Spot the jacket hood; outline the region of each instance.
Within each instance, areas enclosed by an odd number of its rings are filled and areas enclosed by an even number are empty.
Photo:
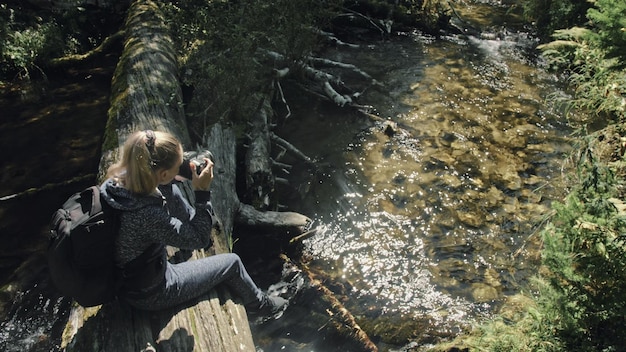
[[[119,183],[112,178],[108,178],[100,187],[101,195],[108,204],[115,209],[124,211],[135,210],[146,206],[147,205],[163,205],[163,198],[154,195],[146,196],[139,196],[134,194],[125,188]]]

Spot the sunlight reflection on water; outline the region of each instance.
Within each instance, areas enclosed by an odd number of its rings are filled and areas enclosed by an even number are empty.
[[[314,187],[317,195],[316,221],[321,225],[318,235],[305,242],[314,264],[338,280],[349,282],[355,302],[352,309],[376,310],[381,314],[398,314],[407,320],[426,317],[442,331],[450,331],[489,311],[505,295],[517,293],[521,283],[536,271],[538,243],[535,233],[538,224],[548,211],[550,201],[561,196],[560,169],[554,167],[569,150],[566,137],[569,128],[559,121],[558,113],[545,103],[543,98],[558,82],[530,64],[518,47],[517,37],[511,35],[499,40],[474,38],[418,44],[420,40],[383,43],[372,53],[381,67],[393,60],[384,74],[391,102],[381,114],[393,121],[393,132],[379,126],[364,131],[335,155],[329,157],[342,166]],[[388,52],[403,53],[400,64],[395,56],[383,56]]]
[[[335,276],[350,283],[357,297],[378,298],[377,304],[382,304],[381,310],[383,314],[398,313],[413,316],[428,314],[433,318],[443,320],[444,316],[448,321],[452,319],[464,320],[469,310],[473,309],[472,304],[463,298],[455,298],[438,290],[432,282],[432,275],[428,268],[433,265],[425,252],[425,245],[423,239],[423,231],[427,230],[420,221],[401,214],[394,214],[383,211],[367,211],[367,203],[377,196],[369,194],[367,200],[358,192],[346,192],[339,202],[338,208],[343,210],[331,215],[331,219],[317,218],[323,225],[315,238],[309,241],[310,251],[320,258],[332,261],[332,266],[325,269],[329,272],[334,272]],[[394,193],[387,188],[383,193]],[[343,182],[343,190],[349,186]]]

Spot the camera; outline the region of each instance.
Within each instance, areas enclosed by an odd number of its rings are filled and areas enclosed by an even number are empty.
[[[192,172],[190,163],[196,164],[196,173],[199,175],[204,168],[208,165],[204,159],[207,158],[213,162],[214,162],[214,158],[212,153],[208,150],[204,150],[199,152],[195,151],[183,153],[183,162],[180,167],[178,174],[188,179],[192,179]]]
[[[208,163],[204,160],[193,159],[188,162],[195,164],[196,166],[196,173],[199,175],[206,166],[207,164]]]

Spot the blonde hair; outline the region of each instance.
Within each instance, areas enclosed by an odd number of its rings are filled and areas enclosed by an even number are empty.
[[[152,193],[158,185],[157,171],[171,168],[180,161],[182,150],[181,144],[171,133],[147,130],[133,133],[126,141],[123,147],[122,156],[121,160],[110,167],[107,172],[107,177],[114,177],[127,189],[133,193],[145,195]]]

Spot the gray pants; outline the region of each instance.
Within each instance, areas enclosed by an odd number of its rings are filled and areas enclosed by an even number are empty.
[[[257,307],[261,304],[264,294],[256,285],[247,272],[239,256],[233,253],[219,254],[196,260],[191,260],[177,264],[168,263],[165,275],[165,285],[163,289],[149,297],[135,300],[125,299],[130,305],[146,310],[159,310],[176,306],[190,301],[206,293],[219,284],[223,284],[230,288],[231,293],[239,296],[245,305]]]

